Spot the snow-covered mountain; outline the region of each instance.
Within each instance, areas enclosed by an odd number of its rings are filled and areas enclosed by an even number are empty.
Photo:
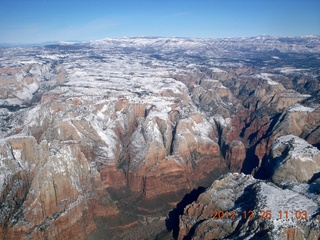
[[[311,221],[316,223],[319,210],[313,207],[317,202],[307,190],[319,186],[320,109],[320,37],[280,37],[261,36],[253,38],[220,39],[162,38],[134,38],[106,39],[82,43],[65,42],[45,46],[29,47],[0,48],[0,215],[0,237],[7,239],[42,239],[46,238],[95,239],[127,238],[131,239],[154,238],[173,239],[179,222],[168,213],[188,193],[197,188],[214,186],[212,182],[228,172],[242,172],[262,180],[250,179],[260,190],[254,193],[263,196],[270,188],[276,195],[288,191],[281,183],[293,184],[289,190],[300,189],[299,194],[310,201]],[[278,228],[280,236],[286,237],[287,225]],[[271,180],[280,186],[271,185],[264,180]],[[192,234],[185,229],[186,236]],[[284,202],[291,204],[288,197]],[[258,209],[259,202],[253,202]]]

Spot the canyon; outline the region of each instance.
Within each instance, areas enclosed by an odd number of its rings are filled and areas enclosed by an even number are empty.
[[[106,39],[81,43],[62,42],[58,44],[35,47],[0,48],[0,238],[5,239],[232,239],[237,235],[249,240],[255,236],[285,239],[306,239],[319,238],[319,218],[320,151],[320,37],[280,37],[260,36],[251,38],[221,39],[161,38],[134,38]],[[306,210],[309,216],[306,221],[268,219],[264,221],[249,219],[233,220],[211,218],[214,210],[243,212],[250,209],[256,212],[267,209],[277,212],[281,210]],[[283,209],[277,207],[276,196],[283,196],[279,201]]]

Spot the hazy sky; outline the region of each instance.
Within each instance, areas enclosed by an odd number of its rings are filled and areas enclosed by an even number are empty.
[[[0,42],[25,43],[32,43],[49,41],[78,40],[82,41],[100,39],[110,37],[136,36],[193,37],[208,38],[254,36],[264,34],[279,36],[320,35],[320,0],[90,0],[0,0]]]

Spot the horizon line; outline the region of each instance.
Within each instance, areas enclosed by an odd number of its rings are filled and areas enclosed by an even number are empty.
[[[175,39],[173,38],[180,39],[213,39],[211,40],[218,39],[245,39],[261,37],[284,38],[297,38],[306,37],[304,38],[310,37],[308,38],[320,37],[320,35],[315,34],[297,35],[283,35],[279,36],[277,35],[263,34],[259,34],[261,35],[249,36],[227,37],[187,37],[173,36],[169,37],[163,36],[132,36],[112,37],[108,37],[99,39],[87,40],[51,40],[40,42],[32,42],[28,43],[18,42],[0,42],[0,47],[8,47],[6,48],[15,47],[22,47],[43,46],[55,44],[59,44],[68,43],[73,44],[82,43],[86,43],[98,41],[101,41],[109,39],[132,39],[136,38],[147,39],[157,38],[170,39]]]

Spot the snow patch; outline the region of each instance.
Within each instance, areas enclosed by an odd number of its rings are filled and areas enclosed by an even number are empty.
[[[266,82],[270,85],[278,85],[279,83],[275,81],[274,81],[269,77],[273,76],[273,74],[265,73],[259,73],[261,74],[257,74],[256,77],[261,78],[268,81]]]
[[[280,70],[281,73],[287,73],[298,72],[306,70],[307,69],[300,69],[292,67],[283,67],[285,68],[280,68],[276,70]]]
[[[91,125],[94,129],[100,138],[107,146],[108,147],[103,149],[107,152],[107,157],[110,161],[110,159],[115,159],[115,155],[114,153],[116,150],[116,141],[113,139],[116,138],[116,135],[113,130],[109,129],[107,129],[104,131],[99,127],[96,121],[92,121],[94,122],[91,122]]]
[[[313,159],[316,155],[320,155],[320,151],[315,147],[314,147],[306,141],[305,140],[293,135],[285,135],[287,136],[283,136],[276,139],[272,146],[273,151],[274,150],[278,148],[281,148],[281,146],[286,146],[286,145],[290,146],[289,152],[288,153],[292,158],[293,159],[301,161],[313,161]]]
[[[215,67],[212,67],[209,69],[213,71],[211,72],[219,73],[223,73],[227,72],[223,70]]]
[[[293,105],[289,110],[289,112],[313,112],[315,109],[314,108],[306,107],[297,103],[298,104]]]
[[[221,126],[226,128],[226,127],[230,126],[232,119],[230,118],[224,118],[219,114],[217,114],[213,116],[210,120],[211,124],[212,123],[216,122],[220,124]]]
[[[258,184],[260,188],[258,192],[257,198],[260,199],[258,207],[261,210],[270,210],[272,216],[270,220],[273,224],[276,231],[280,229],[290,226],[295,225],[298,220],[296,214],[301,217],[302,211],[306,211],[307,215],[307,219],[318,211],[318,205],[312,200],[296,192],[286,189],[282,189],[276,186],[266,183],[262,182]],[[280,212],[282,210],[282,217],[281,219]],[[285,211],[287,211],[288,217],[286,216]]]

